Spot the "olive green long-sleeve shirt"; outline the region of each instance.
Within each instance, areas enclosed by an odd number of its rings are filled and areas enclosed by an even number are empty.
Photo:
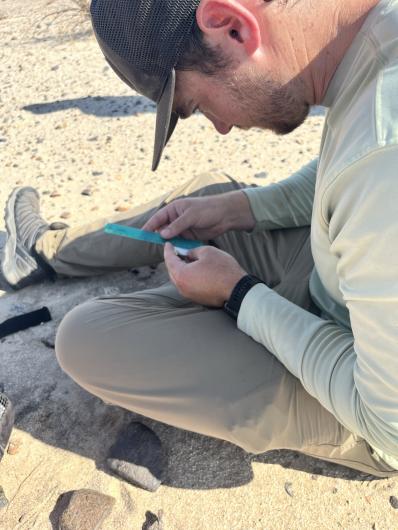
[[[287,301],[263,284],[255,285],[244,298],[238,318],[238,327],[268,349],[301,381],[305,388],[347,428],[367,440],[375,451],[375,458],[381,458],[394,468],[398,470],[398,0],[382,0],[370,13],[333,77],[323,103],[328,108],[319,158],[285,181],[269,187],[246,190],[257,223],[256,230],[311,225],[311,245],[315,265],[310,282],[311,296],[322,312],[320,318]]]

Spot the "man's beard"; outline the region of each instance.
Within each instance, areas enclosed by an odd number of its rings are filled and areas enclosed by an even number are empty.
[[[251,78],[226,75],[223,80],[223,84],[227,83],[227,88],[234,102],[242,114],[246,114],[245,124],[241,124],[241,128],[246,129],[252,127],[257,127],[263,129],[269,129],[280,135],[288,134],[301,125],[309,115],[310,105],[305,101],[303,83],[297,78],[285,85],[280,84],[275,81],[263,76],[256,76]]]

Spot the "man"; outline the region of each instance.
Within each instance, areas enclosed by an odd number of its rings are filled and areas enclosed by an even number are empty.
[[[379,476],[398,474],[398,180],[395,173],[398,160],[398,0],[338,0],[334,1],[184,0],[179,2],[147,0],[93,0],[92,15],[97,39],[110,65],[129,84],[158,103],[153,169],[157,167],[162,151],[178,120],[199,109],[226,135],[232,126],[269,128],[284,135],[302,123],[312,105],[329,106],[319,158],[283,182],[268,187],[244,189],[226,176],[207,176],[194,179],[171,194],[117,219],[128,225],[159,231],[166,239],[178,235],[210,242],[207,246],[191,252],[188,263],[177,257],[168,243],[163,252],[158,246],[105,235],[104,220],[76,229],[50,229],[40,216],[37,192],[30,188],[15,190],[6,207],[8,238],[3,266],[5,277],[17,288],[50,274],[81,276],[160,262],[164,258],[172,282],[161,288],[119,296],[97,298],[74,309],[62,320],[55,347],[60,364],[79,384],[102,399],[172,425],[228,440],[255,454],[276,448],[290,448]]]

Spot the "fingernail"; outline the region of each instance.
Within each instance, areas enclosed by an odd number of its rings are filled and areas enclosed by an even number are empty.
[[[163,231],[162,229],[161,236],[166,238],[167,237],[170,235],[170,230],[168,229],[164,229]]]

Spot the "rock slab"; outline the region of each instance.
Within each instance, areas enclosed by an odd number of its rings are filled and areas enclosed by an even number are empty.
[[[108,453],[107,464],[111,470],[125,480],[137,486],[152,492],[156,491],[159,487],[162,481],[167,460],[162,448],[161,442],[155,433],[148,427],[138,422],[133,422],[119,432],[117,440]]]
[[[81,489],[73,492],[68,505],[59,518],[58,530],[99,530],[102,523],[110,514],[116,500],[112,497],[90,489]]]

